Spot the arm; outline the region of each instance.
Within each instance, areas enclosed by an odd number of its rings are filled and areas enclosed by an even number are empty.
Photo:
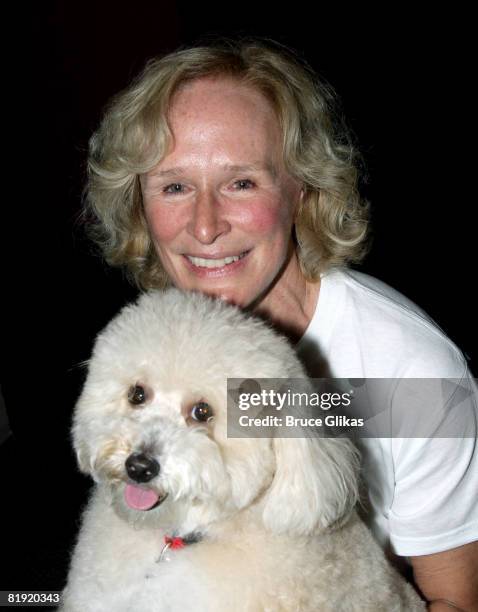
[[[450,612],[457,609],[466,612],[478,612],[478,541],[439,553],[410,557],[412,565],[416,584],[429,603],[429,611],[434,612]]]

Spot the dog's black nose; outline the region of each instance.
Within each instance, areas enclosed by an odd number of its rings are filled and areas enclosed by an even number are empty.
[[[128,476],[135,481],[141,483],[148,482],[158,475],[160,470],[160,465],[154,458],[142,453],[132,453],[126,460],[125,465]]]

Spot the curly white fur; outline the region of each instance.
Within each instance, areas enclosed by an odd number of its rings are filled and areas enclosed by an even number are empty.
[[[382,552],[353,510],[357,497],[357,453],[349,441],[341,439],[266,439],[226,438],[226,378],[304,378],[304,371],[288,342],[259,321],[219,301],[174,289],[142,295],[137,304],[126,307],[98,337],[93,351],[88,376],[74,415],[73,440],[81,469],[92,476],[97,484],[84,515],[61,607],[65,612],[244,612],[409,611],[425,609],[417,595],[386,562]],[[124,501],[124,490],[130,480],[125,468],[126,459],[134,452],[146,452],[157,460],[161,471],[146,485],[165,501],[147,511],[130,508]],[[180,550],[167,550],[158,562],[165,535],[200,533],[203,539]],[[200,400],[208,402],[215,411],[213,421],[199,425],[188,417],[188,407]],[[127,391],[138,383],[148,390],[148,402],[138,408],[130,404]]]

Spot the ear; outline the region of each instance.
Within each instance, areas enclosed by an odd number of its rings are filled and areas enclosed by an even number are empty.
[[[97,482],[98,480],[95,468],[96,458],[92,445],[96,442],[96,433],[99,429],[93,415],[83,409],[84,403],[87,407],[87,401],[85,401],[85,391],[83,391],[75,407],[71,432],[72,445],[76,455],[78,465],[81,472],[92,477]]]
[[[77,442],[74,446],[76,454],[78,466],[81,472],[85,474],[91,474],[91,467],[89,459],[88,461],[89,450],[86,445]]]
[[[92,477],[95,481],[97,480],[94,467],[94,461],[89,444],[86,441],[86,437],[84,434],[84,428],[80,422],[76,418],[72,431],[73,447],[76,454],[78,465],[81,472]]]
[[[306,535],[347,519],[358,498],[358,483],[359,455],[354,445],[347,439],[329,438],[275,438],[273,442],[276,461],[276,471],[271,485],[264,500],[263,519],[265,527],[276,533],[285,533],[297,535]]]

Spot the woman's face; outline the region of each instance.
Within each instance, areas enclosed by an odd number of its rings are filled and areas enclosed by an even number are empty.
[[[266,294],[273,284],[278,284],[290,259],[292,225],[300,198],[301,184],[286,173],[282,158],[281,132],[272,106],[257,90],[227,78],[202,78],[186,85],[174,96],[169,117],[173,139],[169,152],[155,168],[140,178],[146,219],[154,245],[162,264],[176,287],[218,296],[244,308]]]

